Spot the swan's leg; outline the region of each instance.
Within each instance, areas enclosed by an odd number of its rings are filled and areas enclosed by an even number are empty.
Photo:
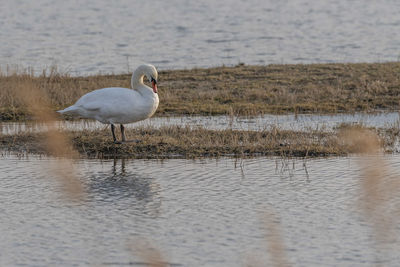
[[[111,128],[113,139],[115,144],[119,144],[121,143],[117,141],[115,134],[115,128],[114,124],[111,124]]]
[[[126,141],[125,132],[124,133],[125,128],[124,128],[123,124],[120,124],[121,134],[122,138],[122,142],[125,142]]]
[[[137,143],[141,141],[139,140],[126,140],[125,132],[125,128],[121,123],[120,125],[122,140],[122,141],[118,143],[124,144],[125,143],[133,143],[131,142]]]

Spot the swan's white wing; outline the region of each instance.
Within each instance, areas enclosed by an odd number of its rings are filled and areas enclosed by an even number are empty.
[[[87,118],[92,118],[100,121],[104,123],[117,123],[128,122],[132,120],[127,117],[132,117],[132,113],[139,104],[138,101],[141,97],[137,91],[131,89],[114,87],[112,88],[105,88],[93,91],[81,97],[74,106],[80,110],[80,115]]]
[[[137,93],[131,89],[123,88],[111,87],[113,88],[105,88],[96,90],[86,94],[79,99],[76,103],[75,106],[82,108],[86,110],[98,110],[108,106],[112,106],[116,105],[119,106],[124,105],[124,102],[129,101],[133,94]]]
[[[75,106],[88,111],[93,111],[98,110],[107,103],[107,100],[106,95],[104,89],[99,89],[86,94],[79,99],[76,103]]]

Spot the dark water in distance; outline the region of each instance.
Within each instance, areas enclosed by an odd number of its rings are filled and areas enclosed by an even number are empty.
[[[356,157],[295,160],[275,158],[182,160],[78,160],[73,162],[87,193],[87,198],[81,204],[65,200],[55,178],[48,171],[55,159],[30,155],[20,158],[5,153],[0,160],[0,216],[0,266],[24,265],[33,266],[122,266],[126,265],[141,266],[143,262],[136,250],[143,240],[148,240],[160,250],[166,261],[177,266],[246,266],[255,262],[261,262],[261,266],[271,266],[267,248],[270,236],[264,220],[267,214],[275,214],[272,223],[276,225],[282,240],[287,261],[294,266],[398,266],[400,259],[399,228],[397,224],[390,241],[381,247],[376,245],[371,225],[360,210],[359,202],[360,188],[360,168]],[[385,156],[385,164],[397,175],[400,171],[399,155]],[[400,199],[394,196],[385,207],[397,206]]]
[[[343,62],[370,62],[397,61],[400,55],[400,2],[393,0],[374,1],[370,0],[337,0],[331,1],[291,0],[277,1],[254,0],[196,1],[174,0],[133,1],[125,0],[112,1],[102,0],[65,1],[59,0],[39,0],[33,1],[11,0],[1,0],[0,6],[0,65],[4,71],[6,65],[18,65],[24,67],[33,67],[38,72],[51,65],[57,65],[62,72],[67,71],[74,75],[84,75],[101,72],[106,73],[117,73],[131,71],[142,62],[152,63],[161,69],[203,67],[218,66],[223,64],[232,65],[242,62],[250,64]]]

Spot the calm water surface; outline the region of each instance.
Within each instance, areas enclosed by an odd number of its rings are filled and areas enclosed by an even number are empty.
[[[275,214],[273,221],[284,244],[287,261],[296,266],[398,266],[400,245],[398,241],[400,229],[396,228],[391,241],[383,246],[377,246],[371,226],[359,209],[360,177],[358,159],[354,157],[304,160],[292,160],[276,158],[262,158],[237,160],[228,158],[199,160],[80,160],[73,163],[88,194],[82,202],[67,201],[53,176],[48,171],[56,159],[29,155],[21,158],[4,153],[0,161],[0,210],[1,214],[0,265],[59,266],[85,265],[98,266],[118,266],[127,265],[140,266],[144,261],[136,251],[142,240],[147,240],[157,247],[172,266],[242,266],[256,262],[267,265],[270,259],[267,251],[269,236],[264,213]],[[400,155],[385,156],[385,164],[396,176],[400,171]],[[400,198],[389,199],[389,205],[398,205]]]
[[[139,122],[125,125],[127,128],[144,127],[151,127],[174,126],[203,127],[207,129],[213,129],[220,130],[224,129],[245,130],[252,130],[256,131],[263,130],[269,130],[275,127],[280,129],[301,131],[318,130],[331,131],[342,124],[360,124],[367,127],[387,128],[390,127],[399,127],[400,123],[399,112],[379,112],[375,113],[336,114],[330,115],[307,114],[267,115],[252,117],[209,116],[160,117],[155,117]],[[21,122],[0,122],[0,133],[5,134],[13,134],[23,132],[38,132],[47,130],[49,125],[43,123]],[[85,130],[102,129],[108,126],[96,121],[86,120],[78,120],[76,121],[60,121],[56,122],[56,127],[61,129],[76,130]]]
[[[371,0],[359,1],[344,0],[326,1],[296,0],[272,1],[259,0],[193,1],[177,0],[165,1],[161,0],[141,1],[120,0],[116,1],[98,0],[71,1],[55,0],[38,0],[34,1],[12,0],[1,0],[0,5],[0,66],[4,68],[8,65],[18,65],[24,67],[34,67],[38,73],[51,65],[57,65],[61,71],[69,72],[74,75],[83,75],[100,72],[115,73],[131,71],[142,62],[152,63],[161,69],[203,67],[207,67],[225,64],[230,65],[242,62],[249,64],[344,62],[377,62],[398,60],[400,53],[400,2],[393,0],[375,1]]]

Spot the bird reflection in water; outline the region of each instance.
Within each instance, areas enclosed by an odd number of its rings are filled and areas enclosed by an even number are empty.
[[[112,167],[110,172],[98,172],[91,175],[90,181],[88,187],[93,200],[97,202],[99,201],[105,204],[112,204],[118,201],[118,207],[138,213],[156,217],[159,215],[161,207],[160,185],[152,178],[144,174],[133,172],[126,168],[126,159],[120,159],[122,165],[118,166],[118,159],[114,159]],[[133,160],[128,163],[135,164]]]

